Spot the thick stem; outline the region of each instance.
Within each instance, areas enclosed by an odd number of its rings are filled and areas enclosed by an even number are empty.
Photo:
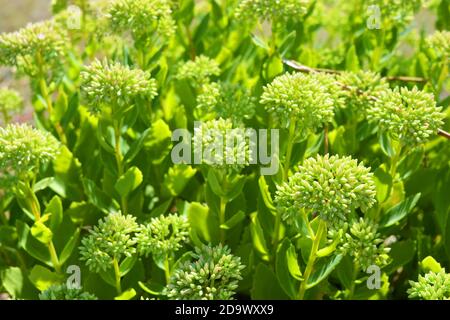
[[[353,299],[356,283],[357,278],[359,271],[359,264],[355,262],[354,267],[352,281],[348,296],[348,299],[351,300]]]
[[[169,284],[170,280],[170,263],[168,254],[166,252],[165,256],[164,265],[164,270],[165,274],[166,284]]]
[[[120,125],[121,124],[114,120],[115,145],[115,156],[117,168],[118,176],[119,179],[124,173],[123,160],[123,156],[121,151],[120,142],[121,134],[120,129]],[[127,214],[128,210],[128,204],[126,196],[120,196],[122,211],[123,215]]]
[[[39,51],[36,56],[37,61],[39,65],[39,86],[40,92],[45,101],[46,101],[47,107],[48,116],[51,117],[53,110],[53,103],[49,92],[43,67],[44,66],[44,62]],[[54,123],[54,127],[59,138],[61,142],[65,145],[67,145],[67,139],[65,135],[64,131],[59,122]]]
[[[122,293],[121,282],[121,278],[119,265],[118,261],[116,257],[114,257],[113,262],[115,277],[115,285],[118,296],[119,295]]]
[[[52,240],[49,240],[51,241],[47,244],[47,248],[49,252],[52,263],[53,266],[56,272],[60,274],[62,273],[61,267],[55,247]],[[37,221],[41,218],[41,214],[38,203],[36,203],[37,199],[33,192],[32,186],[30,186],[30,190],[31,194],[30,198],[28,199],[31,210],[34,216],[36,221]]]
[[[291,117],[290,121],[288,142],[284,164],[283,180],[286,181],[288,180],[288,176],[292,154],[293,147],[294,143],[295,131],[296,124],[295,120]]]
[[[61,274],[62,272],[61,267],[56,250],[54,246],[53,241],[50,241],[47,245],[51,258],[52,263],[54,268],[57,273]]]
[[[317,256],[317,252],[319,248],[320,241],[325,231],[326,227],[326,223],[324,220],[320,220],[318,228],[317,233],[314,238],[306,269],[305,268],[304,278],[300,285],[298,299],[303,301],[305,293],[307,289],[307,284],[310,277],[312,273]]]
[[[328,132],[329,134],[328,125],[325,125],[324,130],[324,153],[325,155],[329,153],[329,137]]]
[[[220,200],[220,207],[219,218],[220,226],[224,224],[226,216],[225,217],[227,201],[224,197],[221,197]],[[220,241],[223,245],[225,242],[226,238],[226,234],[225,229],[224,229],[220,227]]]

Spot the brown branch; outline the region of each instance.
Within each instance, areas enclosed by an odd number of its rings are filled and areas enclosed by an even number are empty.
[[[441,129],[438,129],[438,135],[439,135],[448,139],[450,139],[450,133],[445,131]]]
[[[283,63],[287,65],[300,72],[308,73],[312,73],[319,72],[333,74],[341,74],[343,71],[329,69],[313,68],[300,64],[296,61],[292,60],[283,59]],[[401,76],[392,76],[384,78],[389,81],[394,81],[415,82],[421,82],[419,83],[427,82],[427,79],[415,77]],[[450,133],[447,132],[439,128],[437,134],[450,140]],[[351,88],[343,84],[338,82],[341,87],[346,90],[351,90]],[[378,97],[370,96],[368,98],[374,101],[378,101]],[[358,93],[362,94],[363,92],[358,89]]]
[[[344,71],[328,69],[320,68],[314,68],[303,65],[293,60],[291,60],[283,59],[283,63],[289,66],[298,71],[308,73],[319,72],[333,74],[340,74]],[[386,76],[388,77],[383,77],[388,81],[398,81],[407,82],[426,83],[428,80],[424,78],[417,77],[401,76]]]

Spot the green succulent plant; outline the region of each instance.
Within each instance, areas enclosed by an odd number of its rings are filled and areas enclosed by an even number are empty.
[[[292,121],[295,121],[301,129],[305,130],[318,128],[331,121],[333,116],[333,108],[335,103],[328,87],[325,83],[323,78],[314,74],[292,73],[286,73],[274,79],[271,83],[264,87],[264,91],[260,101],[268,112],[276,119],[279,124],[285,127]]]
[[[221,71],[219,65],[215,60],[203,55],[195,57],[195,60],[186,62],[181,64],[178,69],[177,75],[177,79],[181,79],[192,80],[193,82],[192,84],[199,87],[210,82],[211,77],[219,75]]]
[[[349,255],[353,258],[354,264],[359,266],[363,270],[367,270],[371,265],[375,265],[379,267],[382,267],[387,264],[389,248],[385,247],[379,233],[377,231],[378,225],[369,219],[361,218],[357,221],[356,221],[351,224],[350,229],[345,235],[341,250]]]
[[[250,148],[251,142],[246,137],[246,132],[244,128],[234,127],[231,119],[220,119],[201,122],[200,126],[194,128],[194,132],[193,141],[195,154],[202,155],[201,163],[215,168],[238,172],[253,161],[253,155]]]
[[[146,256],[150,254],[161,255],[174,253],[178,250],[188,241],[189,229],[189,224],[184,217],[174,214],[168,214],[170,215],[152,218],[148,224],[140,226],[139,230],[136,236],[137,246],[139,253]]]
[[[29,181],[35,177],[41,166],[55,159],[60,149],[60,142],[50,134],[46,132],[32,128],[29,124],[10,124],[5,127],[0,127],[0,183],[5,186],[13,186],[20,181]]]
[[[0,88],[0,115],[4,124],[9,123],[12,116],[21,112],[24,106],[22,98],[18,92],[14,90],[6,88]]]
[[[106,60],[101,61],[96,60],[81,73],[82,82],[81,89],[90,109],[93,113],[118,114],[122,113],[134,105],[140,100],[152,100],[157,94],[157,89],[155,80],[148,73],[138,69],[131,69],[119,63],[110,62]]]
[[[69,289],[66,285],[53,285],[39,294],[39,299],[42,300],[97,300],[97,297],[94,295],[84,291],[81,289]]]
[[[431,271],[427,272],[424,276],[420,275],[417,282],[413,281],[409,281],[411,287],[407,291],[410,298],[417,298],[425,300],[446,300],[450,299],[450,274],[445,273],[445,269],[441,269],[441,270],[437,272]]]
[[[167,287],[166,293],[169,299],[174,300],[227,300],[232,299],[238,286],[238,282],[242,279],[241,272],[244,267],[240,262],[240,258],[233,255],[228,247],[220,245],[215,247],[209,246],[205,246],[201,248],[196,248],[192,261],[187,261],[180,265],[174,272]]]
[[[155,31],[160,36],[164,38],[168,38],[172,36],[176,29],[176,24],[172,16],[171,2],[166,0],[113,0],[108,10],[108,16],[112,29],[116,32],[121,32],[130,31],[135,41],[144,44],[148,44],[148,41],[154,38]]]
[[[399,141],[405,146],[409,146],[413,147],[424,143],[431,139],[437,132],[438,128],[443,124],[444,115],[441,107],[437,107],[433,95],[419,90],[416,86],[411,90],[403,88],[385,91],[377,100],[375,104],[367,110],[367,118],[371,121],[377,123],[380,129],[388,133],[395,139]]]
[[[124,258],[130,257],[136,253],[136,240],[135,235],[138,230],[138,225],[135,220],[137,219],[129,214],[125,216],[120,213],[111,213],[99,221],[98,225],[93,227],[87,236],[82,239],[80,250],[81,260],[84,260],[91,271],[99,273],[107,271]]]
[[[354,210],[359,208],[364,212],[375,204],[375,184],[370,169],[350,157],[331,156],[327,155],[306,159],[295,174],[290,177],[288,181],[277,187],[275,201],[284,218],[294,222],[302,211],[319,214],[322,219],[327,221],[332,228],[340,228],[344,222],[348,221],[348,215]]]
[[[308,7],[311,2],[307,0],[241,0],[236,9],[235,14],[238,19],[250,22],[254,22],[257,19],[263,20],[267,19],[274,22],[285,22],[289,20],[300,21],[307,11]]]
[[[0,35],[0,65],[13,66],[17,67],[20,71],[30,76],[36,76],[40,75],[46,78],[50,76],[58,76],[62,71],[66,55],[68,38],[65,30],[58,27],[58,25],[51,20],[30,24],[16,32],[8,33]]]

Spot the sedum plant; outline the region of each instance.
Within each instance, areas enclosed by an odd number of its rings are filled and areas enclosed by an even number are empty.
[[[16,185],[20,182],[29,183],[34,182],[41,167],[55,159],[58,153],[60,145],[58,141],[49,133],[35,129],[26,124],[9,124],[4,128],[0,128],[0,162],[1,166],[0,173],[0,180],[4,186],[8,186],[12,187]]]
[[[167,295],[169,299],[184,300],[228,300],[232,298],[238,286],[238,281],[242,279],[240,273],[244,267],[240,262],[240,258],[231,254],[229,248],[220,245],[216,247],[206,246],[201,248],[197,248],[191,261],[187,261],[178,268],[173,274],[167,287]]]
[[[90,230],[90,234],[82,239],[82,245],[80,248],[81,259],[85,261],[90,270],[98,273],[113,270],[114,274],[115,286],[118,294],[122,294],[121,283],[121,275],[120,265],[124,260],[132,258],[136,253],[136,240],[135,235],[138,230],[138,225],[135,220],[131,215],[123,215],[120,213],[111,213],[103,219],[99,221],[99,225]]]
[[[321,218],[332,226],[340,227],[344,223],[348,221],[348,217],[355,209],[359,208],[365,213],[375,202],[375,186],[371,170],[350,157],[343,157],[326,155],[308,159],[298,168],[298,172],[291,176],[287,182],[279,186],[276,195],[276,202],[285,219],[295,220],[302,211],[319,214]]]
[[[20,113],[23,108],[23,99],[17,91],[11,89],[5,88],[0,88],[0,113],[3,124],[8,124],[13,116]]]
[[[68,288],[67,285],[53,285],[39,294],[39,299],[42,300],[97,300],[96,296],[87,292],[84,292],[82,289]]]
[[[148,224],[140,226],[139,231],[136,236],[137,249],[140,254],[146,256],[150,254],[158,257],[163,257],[164,263],[164,269],[167,283],[169,282],[173,257],[174,253],[183,247],[184,244],[188,241],[189,231],[189,224],[184,217],[173,214],[166,216],[161,216],[157,218],[152,218]]]
[[[369,120],[377,122],[381,130],[386,131],[403,146],[414,146],[425,143],[437,130],[442,124],[443,115],[440,107],[437,107],[432,94],[420,91],[415,86],[411,91],[406,88],[396,89],[383,93],[373,107],[368,110],[367,116]]]
[[[433,255],[444,265],[449,263],[448,193],[450,153],[448,46],[448,9],[445,1],[279,0],[198,1],[190,0],[52,0],[52,18],[23,26],[16,31],[0,33],[0,87],[15,87],[23,96],[7,89],[0,89],[0,295],[18,299],[130,299],[155,300],[178,299],[324,299],[448,299],[447,272],[428,255]],[[423,31],[416,15],[431,17]],[[28,91],[18,87],[29,82]],[[18,118],[23,106],[27,113]]]

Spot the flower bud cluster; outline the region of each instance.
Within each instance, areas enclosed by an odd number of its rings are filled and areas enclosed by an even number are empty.
[[[241,270],[245,268],[241,263],[240,258],[233,255],[230,249],[225,246],[220,245],[215,247],[209,246],[205,246],[201,248],[196,248],[192,261],[187,261],[180,265],[174,272],[171,277],[166,290],[169,299],[178,300],[228,300],[232,298],[238,286],[238,281],[242,279],[241,274]]]

